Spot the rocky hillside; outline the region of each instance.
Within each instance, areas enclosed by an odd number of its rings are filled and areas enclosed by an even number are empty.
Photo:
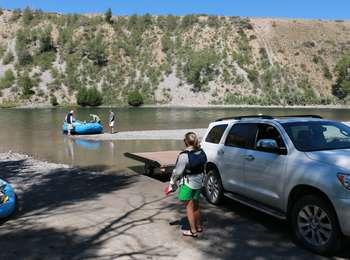
[[[145,104],[194,105],[223,104],[296,105],[313,104],[331,104],[345,102],[332,94],[338,76],[334,69],[338,61],[350,52],[350,21],[291,20],[187,15],[183,17],[171,16],[128,16],[111,17],[104,15],[63,15],[31,10],[28,8],[22,11],[18,10],[12,11],[0,10],[0,102],[3,106],[16,104],[29,105],[57,103],[62,105],[75,103],[78,90],[84,87],[98,89],[102,94],[104,104],[127,105],[128,94],[133,91],[139,91]]]

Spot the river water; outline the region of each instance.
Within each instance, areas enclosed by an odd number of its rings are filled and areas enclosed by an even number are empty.
[[[56,109],[0,109],[0,119],[2,124],[0,130],[0,152],[6,152],[10,150],[14,152],[25,153],[39,159],[78,166],[102,166],[117,170],[140,164],[122,156],[124,152],[139,152],[182,149],[183,145],[181,141],[95,141],[73,140],[62,135],[61,128],[67,109],[58,108]],[[117,131],[147,130],[160,129],[205,128],[212,121],[221,117],[256,114],[277,115],[306,114],[317,114],[326,118],[344,121],[350,121],[350,109],[344,109],[274,108],[113,108],[118,118]],[[76,110],[76,118],[80,120],[89,120],[89,114],[98,114],[101,118],[107,132],[108,108],[82,108]]]

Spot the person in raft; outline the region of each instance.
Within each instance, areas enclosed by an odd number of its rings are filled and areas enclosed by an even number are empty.
[[[114,112],[110,110],[109,112],[109,116],[108,121],[109,121],[110,133],[113,134],[114,132],[115,116]]]
[[[101,122],[100,117],[98,115],[94,114],[90,114],[91,119],[92,117],[91,122],[94,123],[99,123],[100,125]]]
[[[74,127],[73,128],[73,123],[75,120],[74,115],[74,111],[72,110],[66,115],[66,119],[65,120],[68,126],[67,127],[68,131],[68,135],[71,135],[71,131],[72,131]]]
[[[199,200],[201,192],[204,171],[207,160],[207,157],[205,153],[200,147],[199,141],[197,135],[192,132],[188,132],[185,136],[184,141],[186,149],[180,153],[177,159],[176,165],[171,176],[170,185],[173,185],[179,183],[178,199],[183,202],[186,208],[187,216],[190,226],[190,230],[183,230],[182,233],[185,236],[197,237],[199,233],[203,231],[200,216]]]

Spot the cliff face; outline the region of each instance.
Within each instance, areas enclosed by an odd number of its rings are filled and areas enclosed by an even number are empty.
[[[113,17],[111,21],[107,21],[103,15],[98,16],[68,15],[50,14],[27,9],[23,12],[2,10],[0,17],[0,103],[35,104],[49,104],[54,96],[60,104],[74,103],[77,90],[82,87],[96,87],[102,91],[105,104],[125,104],[129,91],[137,89],[142,93],[145,103],[153,104],[157,103],[177,105],[242,104],[278,105],[321,104],[338,103],[337,99],[332,95],[332,87],[336,78],[334,71],[335,64],[345,54],[350,51],[350,21],[291,20],[204,16],[148,16]]]

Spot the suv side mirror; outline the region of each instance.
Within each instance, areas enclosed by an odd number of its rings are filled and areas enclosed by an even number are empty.
[[[285,148],[280,148],[277,143],[276,140],[272,139],[262,139],[258,141],[256,146],[257,150],[267,152],[281,154],[287,154],[287,152]]]

